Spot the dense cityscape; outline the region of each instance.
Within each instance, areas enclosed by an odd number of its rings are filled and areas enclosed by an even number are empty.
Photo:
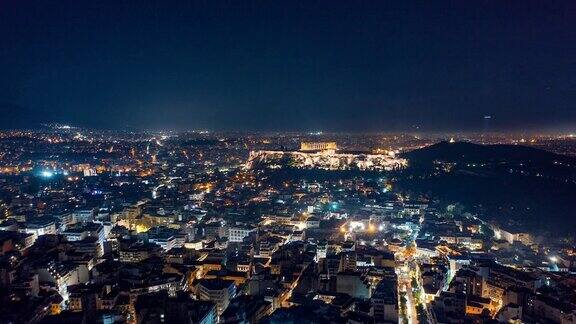
[[[465,135],[352,134],[295,133],[127,132],[90,130],[52,123],[37,131],[5,131],[0,134],[0,253],[0,323],[453,323],[470,322],[487,323],[576,323],[576,247],[573,233],[551,235],[528,226],[519,219],[511,224],[479,207],[403,188],[403,179],[457,173],[459,162],[435,159],[426,175],[415,169],[418,153],[434,148],[483,143],[486,148],[506,146],[508,151],[533,146],[534,152],[552,156],[555,164],[566,164],[576,152],[573,136]],[[527,164],[538,155],[527,155]]]
[[[277,1],[242,0],[0,0],[0,324],[576,324],[576,0],[473,1],[301,0]]]

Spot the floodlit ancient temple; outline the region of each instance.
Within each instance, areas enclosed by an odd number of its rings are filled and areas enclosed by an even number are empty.
[[[363,170],[386,171],[398,170],[407,167],[407,160],[395,156],[393,152],[376,153],[368,152],[353,152],[339,151],[336,142],[303,142],[299,151],[265,150],[255,151],[251,151],[246,166],[252,168],[257,165],[269,168],[275,168],[290,167],[304,169],[349,170]]]
[[[301,145],[300,151],[305,152],[326,151],[328,150],[335,151],[337,150],[337,143],[335,142],[302,142]]]

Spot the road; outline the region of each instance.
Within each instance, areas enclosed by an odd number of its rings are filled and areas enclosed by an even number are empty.
[[[398,281],[400,290],[406,292],[406,314],[405,316],[409,324],[418,324],[418,318],[416,308],[416,302],[414,299],[412,289],[410,271],[409,263],[405,261],[404,266],[398,267]],[[403,324],[403,321],[399,322]]]
[[[408,322],[410,324],[418,324],[418,319],[416,307],[417,302],[414,299],[412,291],[411,280],[407,280],[406,288],[407,290],[407,295],[406,293],[407,301],[407,306],[406,306]]]

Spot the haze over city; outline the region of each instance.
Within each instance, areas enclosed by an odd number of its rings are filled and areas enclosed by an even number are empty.
[[[576,1],[292,1],[0,0],[0,323],[158,324],[163,323],[212,324],[452,324],[537,323],[576,324],[576,22]]]

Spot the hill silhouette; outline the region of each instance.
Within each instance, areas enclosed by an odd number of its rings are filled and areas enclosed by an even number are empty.
[[[436,160],[440,160],[452,162],[483,162],[487,163],[500,162],[512,163],[513,162],[521,162],[545,165],[560,162],[576,164],[576,160],[570,157],[561,155],[540,149],[521,145],[508,145],[504,144],[490,145],[483,145],[466,142],[461,142],[451,143],[444,141],[433,145],[406,153],[403,156],[418,164],[427,163]]]
[[[419,195],[426,195],[448,202],[458,202],[481,211],[483,217],[509,227],[514,227],[540,233],[551,232],[571,234],[576,225],[575,211],[576,207],[576,159],[535,148],[517,145],[482,145],[464,142],[456,143],[441,142],[403,155],[409,162],[409,168],[403,171],[397,182],[399,189]]]

